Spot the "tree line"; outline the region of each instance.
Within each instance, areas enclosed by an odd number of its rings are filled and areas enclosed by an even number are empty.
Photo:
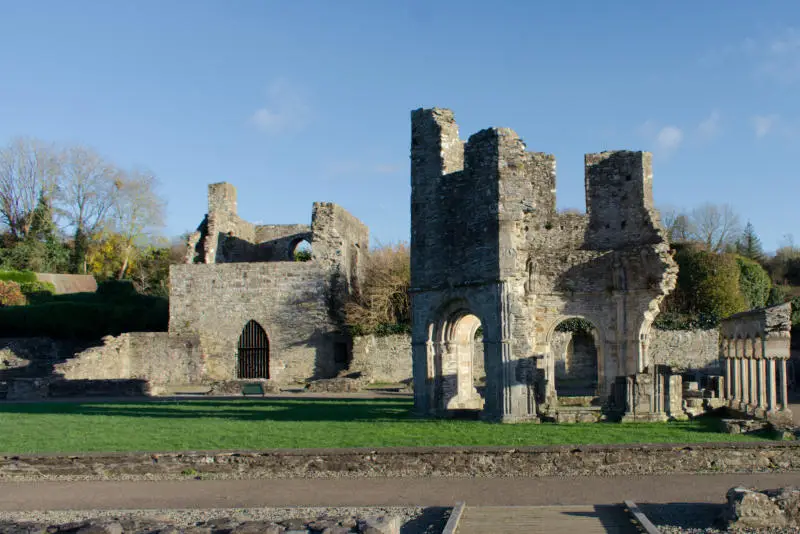
[[[93,274],[99,279],[134,279],[139,290],[152,293],[165,292],[168,266],[180,253],[178,248],[157,235],[164,225],[166,203],[157,193],[158,180],[152,172],[141,168],[124,168],[103,157],[92,148],[79,145],[61,146],[30,138],[14,138],[0,150],[0,269],[24,271],[83,274]]]

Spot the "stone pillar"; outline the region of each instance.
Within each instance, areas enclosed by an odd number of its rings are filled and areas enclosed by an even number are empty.
[[[741,367],[740,362],[742,361],[738,358],[734,358],[732,362],[734,384],[733,385],[733,394],[732,399],[736,400],[737,402],[741,400],[742,393],[741,388],[742,381],[741,380]]]
[[[766,367],[766,360],[762,359],[757,360],[758,370],[758,387],[759,391],[758,402],[758,406],[761,408],[766,409],[767,405],[767,397],[766,386],[767,382]]]
[[[780,409],[785,410],[788,408],[788,392],[787,369],[786,360],[781,358],[778,362],[779,374],[780,376],[778,386],[780,389]]]
[[[744,404],[747,404],[749,401],[749,385],[748,368],[747,361],[743,355],[741,355],[739,361],[740,370],[741,374],[741,395],[739,400]]]
[[[724,397],[726,400],[730,400],[733,394],[732,381],[732,361],[729,354],[726,350],[725,359],[725,381],[724,388],[725,386]]]
[[[768,411],[773,411],[777,408],[776,397],[776,388],[777,384],[776,377],[776,367],[774,359],[767,359],[767,373],[768,395],[768,404],[767,402]]]
[[[750,396],[749,403],[754,406],[758,404],[758,398],[759,394],[758,387],[757,361],[752,358],[748,358],[748,365],[750,388]]]

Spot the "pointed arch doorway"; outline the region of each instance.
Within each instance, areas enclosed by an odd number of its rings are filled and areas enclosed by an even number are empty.
[[[247,379],[259,378],[270,379],[269,366],[269,340],[266,333],[259,323],[254,320],[250,320],[245,326],[239,338],[237,357],[237,374],[238,378]]]

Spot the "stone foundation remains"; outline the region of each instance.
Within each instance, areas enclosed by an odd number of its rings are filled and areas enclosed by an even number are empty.
[[[750,443],[662,444],[656,445],[600,445],[525,447],[431,447],[360,449],[295,449],[291,450],[178,452],[17,455],[0,456],[0,480],[120,479],[186,478],[187,471],[205,478],[327,478],[354,477],[482,477],[603,476],[622,476],[691,473],[742,473],[791,472],[800,470],[800,442],[756,442]]]

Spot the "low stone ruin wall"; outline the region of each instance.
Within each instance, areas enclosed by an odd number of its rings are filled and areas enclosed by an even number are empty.
[[[181,336],[171,335],[165,332],[135,332],[102,338],[104,344],[79,353],[69,360],[55,366],[55,373],[67,380],[138,379],[147,380],[151,385],[170,384],[194,384],[201,383],[203,379],[203,361],[199,340],[193,336]]]
[[[397,383],[411,379],[412,375],[411,342],[410,336],[406,334],[379,336],[372,335],[355,337],[353,341],[352,356],[350,367],[351,372],[358,371],[362,373],[367,381]]]
[[[0,479],[42,479],[185,478],[187,472],[206,478],[311,478],[368,477],[494,477],[517,476],[531,477],[552,476],[621,476],[690,473],[748,473],[800,471],[800,442],[765,442],[761,443],[725,443],[689,444],[519,447],[462,447],[351,449],[308,449],[255,451],[67,454],[55,455],[0,455]]]

